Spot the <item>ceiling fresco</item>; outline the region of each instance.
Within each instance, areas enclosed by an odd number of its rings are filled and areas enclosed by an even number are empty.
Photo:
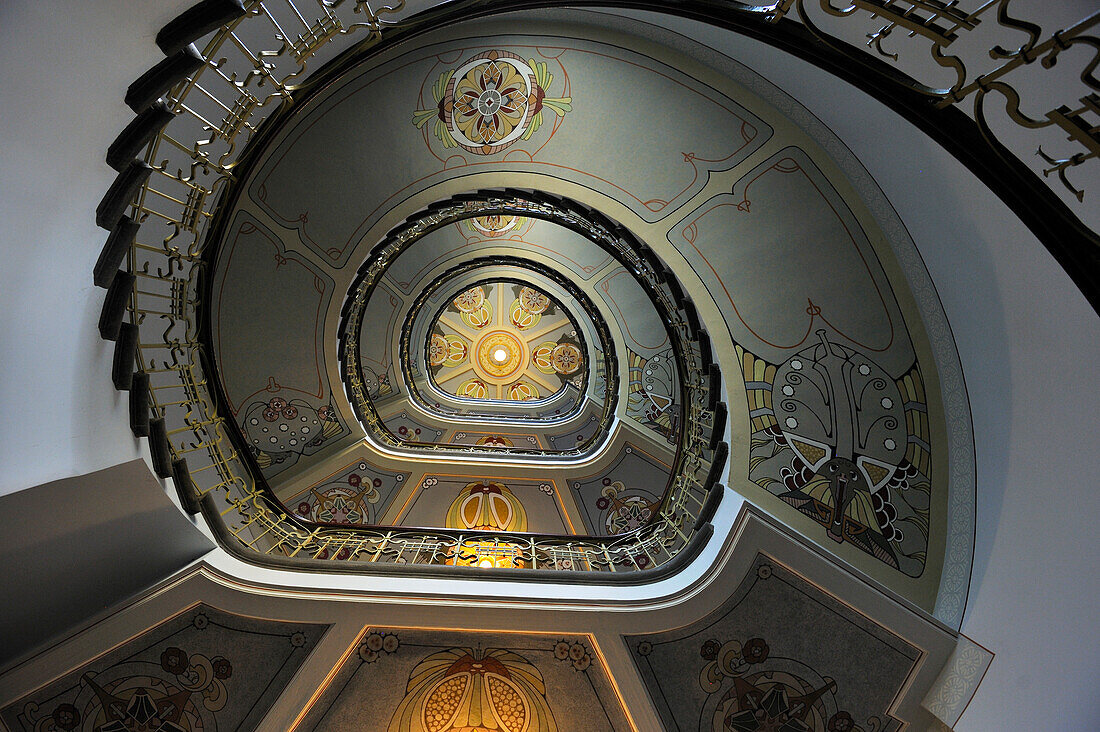
[[[577,340],[577,327],[561,305],[535,287],[505,282],[486,282],[465,290],[454,297],[448,307],[437,316],[431,327],[426,367],[436,388],[461,398],[481,400],[537,401],[550,398],[562,391],[571,377],[583,381],[588,362]]]
[[[396,300],[382,277],[355,280],[342,313],[341,334],[345,387],[368,434],[377,419],[390,430],[381,439],[394,438],[404,446],[471,444],[458,435],[517,432],[533,437],[536,448],[548,453],[600,449],[600,445],[587,439],[559,447],[551,439],[596,416],[598,428],[608,426],[620,396],[603,380],[592,378],[590,364],[602,353],[602,372],[614,371],[606,363],[613,346],[605,319],[594,301],[551,268],[513,256],[468,256],[485,253],[470,247],[445,270],[426,277],[415,298]],[[374,369],[383,350],[389,352],[401,375],[390,389],[378,389],[381,379]],[[420,432],[394,432],[390,423],[395,414],[419,423]],[[419,240],[394,254],[394,264],[419,256]],[[397,315],[378,317],[376,302]],[[502,452],[531,448],[497,443]],[[454,236],[450,226],[441,231]]]
[[[279,135],[280,154],[268,158],[250,186],[250,196],[273,220],[300,233],[301,242],[335,265],[343,265],[358,241],[393,204],[411,192],[451,178],[490,169],[573,178],[627,204],[644,220],[659,220],[703,188],[711,170],[729,170],[761,146],[771,134],[769,126],[732,99],[657,60],[621,48],[580,39],[513,34],[498,37],[447,41],[396,56],[381,65],[364,66],[345,76],[308,115],[301,115]],[[341,173],[359,182],[352,190],[325,176],[301,176],[301,172],[325,164],[333,137],[342,138]],[[593,140],[631,139],[630,154],[591,155]],[[644,89],[646,93],[616,94],[615,115],[605,113],[608,79],[623,89]],[[674,115],[653,115],[655,105],[680,111]],[[503,87],[513,101],[503,105],[495,96]],[[667,144],[671,140],[691,140],[691,150]],[[381,107],[372,102],[380,97],[393,101]],[[378,146],[388,151],[382,159],[374,153]],[[348,129],[360,131],[352,139],[345,136]]]
[[[356,64],[290,108],[245,172],[214,268],[211,309],[220,380],[256,464],[286,509],[311,522],[357,525],[448,527],[448,509],[467,486],[500,484],[523,506],[529,532],[615,535],[661,515],[671,488],[697,482],[707,469],[684,451],[716,441],[688,431],[717,423],[712,400],[698,401],[711,364],[721,368],[731,459],[725,478],[733,489],[836,557],[923,608],[934,607],[947,551],[948,468],[962,459],[948,450],[938,372],[945,341],[930,342],[909,286],[913,267],[896,259],[898,228],[885,232],[877,188],[824,149],[787,114],[802,114],[765,82],[715,56],[703,63],[648,41],[550,23],[515,27],[487,20],[387,50]],[[610,250],[578,227],[547,218],[538,208],[477,208],[510,190],[558,196],[580,221],[593,210],[650,248],[649,258]],[[705,359],[685,362],[675,329],[657,301],[682,314]],[[652,264],[668,291],[659,297],[638,273]],[[439,218],[447,206],[469,206],[468,215]],[[256,281],[280,298],[248,297]],[[607,110],[611,89],[634,89]],[[259,354],[279,369],[248,365]]]

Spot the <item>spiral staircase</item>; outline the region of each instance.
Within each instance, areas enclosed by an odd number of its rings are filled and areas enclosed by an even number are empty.
[[[1003,80],[1018,66],[1090,46],[1095,14],[1050,36],[1000,9],[997,24],[1027,37],[1018,51],[993,47],[998,66],[973,80],[951,43],[993,15],[934,2],[751,6],[738,3],[574,3],[451,2],[424,9],[339,0],[204,0],[165,25],[155,39],[165,58],[130,85],[124,100],[136,115],[107,150],[116,177],[96,209],[96,224],[109,233],[93,273],[105,296],[97,328],[113,349],[111,381],[126,396],[131,432],[147,441],[150,466],[186,517],[219,548],[63,642],[7,669],[0,721],[12,729],[219,729],[559,730],[586,729],[844,730],[949,729],[959,721],[994,655],[961,633],[975,551],[974,437],[957,348],[930,277],[904,224],[863,164],[797,101],[746,66],[709,48],[746,35],[801,57],[870,93],[950,151],[1019,215],[1095,307],[1097,238],[1074,204],[1100,139],[1087,120],[1096,91],[1039,119],[1020,113],[1020,92]],[[985,95],[1004,96],[1012,122],[1068,138],[1083,151],[1047,162],[1041,180],[986,117]],[[941,89],[849,45],[864,29],[827,24],[862,12],[874,53],[904,34],[931,43],[933,64],[958,76]],[[291,649],[273,672],[266,640],[286,635]],[[716,34],[703,41],[661,26],[655,19]],[[211,626],[226,636],[223,650],[194,640]]]

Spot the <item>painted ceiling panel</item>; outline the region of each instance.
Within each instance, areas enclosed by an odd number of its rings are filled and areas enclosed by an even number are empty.
[[[390,471],[363,460],[347,465],[343,470],[304,490],[288,496],[280,496],[286,506],[304,518],[320,523],[343,524],[378,524],[412,473]]]
[[[576,501],[582,509],[588,532],[592,534],[616,534],[633,529],[647,522],[659,508],[671,469],[665,462],[642,451],[635,445],[626,445],[611,465],[593,475],[576,478],[569,484]]]
[[[265,392],[285,389],[300,397],[323,401],[328,392],[324,371],[324,353],[321,330],[325,309],[332,296],[333,281],[302,255],[287,251],[280,240],[256,219],[242,212],[237,217],[228,237],[219,280],[215,285],[215,304],[214,309],[217,355],[226,392],[235,411],[239,412]]]
[[[62,678],[25,696],[0,711],[0,718],[10,729],[28,732],[43,730],[184,730],[254,729],[325,633],[327,625],[269,621],[231,614],[201,604],[147,630],[131,640],[67,672]]]
[[[364,314],[364,320],[373,332],[396,333],[403,303],[401,299],[391,292],[383,285],[378,293],[371,299]],[[364,370],[376,375],[387,374],[392,371],[394,345],[389,338],[365,338],[360,340],[360,357],[363,361]],[[372,393],[385,397],[392,391],[396,393],[403,390],[401,382],[387,379],[377,383],[376,389]]]
[[[794,732],[851,730],[894,732],[903,725],[890,715],[921,655],[921,650],[825,593],[773,559],[761,553],[742,583],[719,609],[684,628],[657,634],[624,637],[667,730],[788,730]]]
[[[525,528],[516,530],[559,535],[583,533],[583,527],[571,525],[556,494],[559,489],[551,479],[524,479],[488,476],[476,480],[466,475],[429,474],[423,478],[416,493],[403,511],[399,520],[400,525],[476,529],[484,525],[474,522],[469,525],[449,520],[448,511],[460,495],[469,494],[471,485],[496,483],[504,494],[514,496],[514,511],[525,513]],[[483,524],[490,529],[504,530],[505,526],[497,526],[491,523]]]
[[[516,36],[443,43],[388,61],[380,67],[364,69],[328,90],[289,126],[277,155],[267,158],[253,182],[249,194],[271,217],[298,231],[303,242],[336,266],[342,266],[361,237],[393,203],[411,192],[447,179],[488,170],[539,172],[578,183],[622,199],[643,219],[657,220],[686,201],[706,183],[709,170],[729,170],[770,137],[770,127],[727,97],[659,62],[615,46],[566,38]],[[499,81],[523,88],[518,109],[495,107],[486,118],[464,113],[462,93],[477,95]],[[608,139],[631,139],[629,156],[621,154],[624,146],[599,144]],[[466,128],[480,119],[490,119],[494,130]],[[671,139],[691,139],[690,150],[666,145]],[[486,144],[471,145],[466,134],[484,135]],[[623,85],[646,92],[622,94]],[[609,114],[607,98],[615,99]]]
[[[668,346],[668,335],[664,323],[657,317],[649,302],[649,298],[636,281],[624,268],[618,268],[597,283],[597,290],[603,293],[613,310],[615,318],[625,337],[624,346],[647,358]]]
[[[393,732],[492,730],[496,732],[626,732],[633,729],[609,680],[607,669],[590,636],[453,632],[425,629],[368,627],[343,665],[336,670],[327,687],[302,720],[302,730],[374,730]]]
[[[728,324],[735,341],[776,362],[811,341],[816,328],[827,327],[876,355],[891,371],[910,366],[913,356],[899,310],[882,269],[864,231],[838,193],[802,149],[785,148],[739,180],[732,194],[719,195],[702,205],[671,231],[670,240],[684,253],[720,305],[729,310]]]
[[[507,222],[499,233],[490,227],[495,224],[472,219],[429,233],[418,242],[416,256],[399,258],[388,271],[385,279],[406,295],[413,294],[430,284],[430,274],[436,267],[453,265],[461,258],[472,258],[489,249],[505,247],[513,248],[523,254],[541,255],[570,270],[583,280],[589,279],[612,261],[612,257],[575,231],[548,222],[522,218],[518,221]]]

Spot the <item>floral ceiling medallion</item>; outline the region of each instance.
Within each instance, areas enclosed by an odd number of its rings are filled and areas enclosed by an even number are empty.
[[[559,303],[539,289],[526,284],[503,281],[487,281],[460,291],[437,317],[431,329],[427,346],[428,370],[436,386],[444,392],[461,398],[513,401],[533,401],[556,394],[568,383],[584,376],[585,353],[574,321]]]
[[[542,126],[544,109],[549,109],[561,117],[572,110],[570,97],[552,98],[546,96],[546,91],[553,80],[544,63],[524,59],[507,51],[491,50],[472,57],[458,67],[444,71],[433,86],[433,95],[437,103],[436,109],[416,110],[413,115],[413,124],[420,129],[434,116],[433,134],[448,148],[459,147],[477,155],[490,155],[504,150],[519,140],[528,140]]]

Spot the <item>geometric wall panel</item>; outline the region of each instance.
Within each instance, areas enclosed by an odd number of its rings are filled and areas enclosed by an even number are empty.
[[[0,710],[0,719],[9,729],[29,732],[43,730],[95,730],[101,732],[204,730],[254,730],[327,629],[329,625],[279,622],[234,615],[199,604],[171,618]]]
[[[747,576],[721,608],[687,627],[656,634],[627,636],[625,640],[667,730],[822,732],[887,732],[901,728],[901,721],[889,714],[922,655],[921,650],[825,593],[767,555],[758,554]]]

